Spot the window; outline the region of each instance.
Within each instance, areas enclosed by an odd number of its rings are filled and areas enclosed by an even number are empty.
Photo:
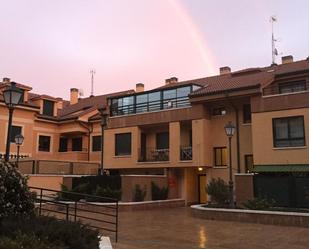
[[[273,131],[274,143],[274,147],[290,147],[305,146],[305,140],[304,121],[304,117],[302,116],[298,116],[294,117],[278,118],[273,119]]]
[[[212,111],[212,115],[215,116],[221,116],[226,115],[226,109],[223,107],[219,107],[221,108],[214,108]]]
[[[169,133],[167,132],[163,132],[161,133],[157,133],[156,136],[156,149],[169,149]]]
[[[47,100],[43,100],[43,114],[49,116],[53,116],[54,114],[54,102],[52,101]]]
[[[214,150],[214,156],[215,166],[227,166],[227,148],[225,147],[215,147]]]
[[[142,95],[137,95],[136,98],[136,113],[138,113],[147,112],[148,108],[148,94],[140,94]]]
[[[77,138],[72,138],[72,151],[82,151],[83,144],[82,143],[82,137],[75,137]]]
[[[243,123],[251,123],[251,106],[250,104],[247,104],[243,105]]]
[[[245,155],[245,172],[248,173],[253,171],[253,165],[254,167],[253,160],[253,155]]]
[[[116,134],[115,137],[115,155],[118,156],[127,155],[131,155],[131,133],[124,133],[120,134]]]
[[[101,142],[102,136],[100,135],[98,136],[92,136],[92,151],[101,151]]]
[[[22,134],[22,127],[20,126],[14,126],[14,124],[11,128],[11,132],[10,141],[11,143],[15,143],[15,136],[21,134]]]
[[[151,111],[157,111],[161,109],[161,92],[152,92],[154,93],[150,93],[148,94],[149,108],[148,106],[150,112]]]
[[[283,83],[279,84],[279,92],[280,94],[289,93],[304,91],[306,90],[306,82],[304,81],[295,81],[297,82],[293,82]]]
[[[167,90],[163,91],[163,107],[164,109],[168,109],[176,107],[176,89],[171,89],[173,90]]]
[[[59,146],[59,152],[67,152],[68,150],[68,138],[64,137],[60,137]]]
[[[50,150],[50,142],[51,138],[50,136],[46,136],[40,135],[39,138],[39,151],[49,152]]]

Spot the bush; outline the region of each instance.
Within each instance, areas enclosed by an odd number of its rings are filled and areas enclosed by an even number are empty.
[[[32,234],[23,234],[19,232],[16,236],[15,238],[10,238],[6,237],[0,238],[0,249],[51,249],[64,249],[64,247],[60,247],[52,245],[50,242],[39,239],[39,238]]]
[[[259,198],[254,198],[253,200],[249,200],[245,203],[243,203],[243,206],[248,209],[255,210],[268,210],[275,206],[275,201],[273,199]]]
[[[39,241],[43,243],[55,246],[49,248],[78,249],[99,249],[99,244],[98,231],[88,229],[87,226],[77,223],[56,220],[54,217],[41,217],[34,218],[12,217],[3,219],[0,224],[0,241],[7,237],[6,244],[14,246],[10,240],[16,241],[18,237],[22,236],[23,240],[23,243],[27,243],[32,240],[39,245]],[[20,249],[24,247],[16,247]],[[38,248],[34,246],[31,248]]]
[[[146,194],[146,186],[144,186],[144,190],[143,188],[142,190],[139,184],[137,184],[136,183],[133,197],[133,201],[135,202],[139,202],[144,201]]]
[[[20,173],[16,167],[9,163],[4,162],[0,162],[0,218],[10,216],[28,216],[34,214],[34,202],[35,194],[31,193],[27,185],[27,178]]]
[[[110,198],[114,198],[118,200],[122,199],[121,198],[121,195],[122,193],[120,189],[118,190],[114,190],[109,187],[104,188],[100,186],[97,186],[97,188],[95,194],[97,196]]]
[[[211,198],[211,202],[213,202],[216,204],[224,206],[228,204],[229,200],[229,187],[221,178],[217,178],[217,179],[212,178],[210,182],[208,183],[206,188],[206,192]]]
[[[160,188],[155,182],[151,182],[151,186],[152,200],[166,200],[168,197],[168,187],[164,187]]]

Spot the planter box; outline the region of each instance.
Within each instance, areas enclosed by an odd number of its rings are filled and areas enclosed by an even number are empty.
[[[250,210],[235,209],[207,208],[200,205],[191,205],[191,216],[204,219],[217,220],[230,221],[243,222],[264,224],[286,226],[309,227],[309,213],[287,212],[270,211]]]

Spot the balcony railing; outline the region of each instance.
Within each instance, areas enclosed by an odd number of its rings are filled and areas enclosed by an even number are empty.
[[[154,162],[165,161],[169,161],[169,149],[159,149],[151,148],[148,148],[144,149],[140,149],[139,152],[139,162]]]
[[[164,99],[153,101],[149,101],[145,103],[137,103],[126,105],[118,106],[114,105],[116,106],[111,105],[110,110],[111,116],[117,116],[135,114],[149,112],[164,110],[169,109],[185,107],[190,106],[189,98],[187,96],[185,97],[180,97],[176,98]]]
[[[86,148],[59,148],[58,152],[88,152],[88,149]]]
[[[192,160],[193,156],[193,154],[192,147],[190,146],[181,146],[180,149],[180,160],[183,161],[187,161]]]

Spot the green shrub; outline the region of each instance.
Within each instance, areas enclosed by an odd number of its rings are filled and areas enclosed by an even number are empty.
[[[139,202],[144,201],[146,194],[146,187],[145,185],[143,190],[138,183],[137,185],[136,183],[134,191],[133,200],[135,202]]]
[[[160,188],[155,182],[151,182],[151,186],[152,200],[166,200],[168,197],[168,187],[164,187]]]
[[[34,235],[35,234],[23,234],[19,232],[16,236],[15,238],[4,237],[0,237],[0,249],[51,249],[65,249],[65,247],[61,247],[53,245],[49,242],[45,240],[42,240]]]
[[[0,162],[0,218],[10,216],[20,216],[18,215],[26,216],[34,214],[34,202],[35,194],[31,193],[27,185],[27,178],[20,173],[16,167],[9,163],[4,162]]]
[[[253,200],[249,200],[245,203],[243,203],[243,206],[248,209],[255,210],[268,210],[274,207],[275,205],[275,201],[273,199],[259,198],[254,198]]]
[[[228,204],[229,200],[229,186],[220,178],[214,179],[216,178],[212,178],[210,182],[207,184],[206,189],[206,193],[211,197],[211,201],[212,203],[224,206]]]
[[[50,217],[42,217],[31,218],[15,217],[5,218],[1,220],[0,227],[0,241],[6,237],[14,240],[21,234],[26,235],[31,237],[33,235],[43,242],[49,243],[59,248],[72,249],[98,249],[99,240],[98,235],[98,231],[91,230],[86,226],[79,223],[76,223],[64,221],[58,221],[57,219]]]
[[[114,198],[118,200],[122,199],[121,198],[121,195],[122,193],[120,189],[118,190],[114,190],[109,187],[104,188],[100,186],[97,186],[97,188],[95,194],[97,196],[110,198]]]

